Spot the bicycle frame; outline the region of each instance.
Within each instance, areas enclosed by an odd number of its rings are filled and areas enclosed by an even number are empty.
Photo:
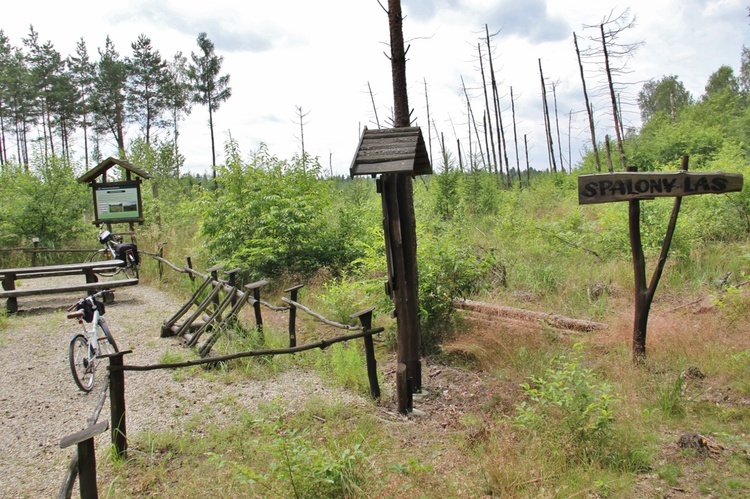
[[[70,338],[69,357],[70,365],[74,380],[80,389],[87,393],[94,385],[98,359],[103,353],[112,353],[118,351],[117,346],[104,320],[96,299],[113,290],[103,290],[79,300],[68,309],[67,317],[71,319],[77,319],[83,330],[83,333],[76,333]],[[99,341],[105,341],[110,348],[103,352],[99,345]],[[87,301],[90,307],[84,306]],[[99,337],[100,329],[103,337]],[[85,322],[90,318],[90,323]]]

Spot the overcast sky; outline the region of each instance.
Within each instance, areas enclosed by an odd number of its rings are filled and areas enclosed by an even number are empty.
[[[232,98],[220,107],[214,118],[219,163],[223,162],[223,144],[231,132],[245,155],[265,142],[273,154],[286,159],[301,151],[297,106],[306,114],[304,131],[305,149],[336,174],[347,174],[363,126],[375,127],[375,114],[368,90],[371,86],[381,127],[389,115],[392,103],[390,64],[387,58],[388,24],[386,15],[376,0],[244,0],[181,1],[133,0],[106,2],[99,0],[37,1],[3,2],[0,27],[17,47],[33,25],[42,42],[49,40],[64,57],[74,52],[76,42],[83,36],[93,59],[109,34],[122,57],[132,54],[130,45],[143,32],[164,58],[197,52],[196,35],[205,31],[224,60],[222,73],[231,75]],[[515,165],[510,93],[513,87],[521,165],[524,161],[523,134],[528,136],[532,168],[547,169],[547,152],[544,135],[539,60],[548,83],[555,82],[563,156],[567,164],[569,136],[575,166],[589,136],[573,37],[576,31],[583,49],[597,30],[583,28],[629,9],[637,24],[623,34],[622,42],[643,44],[627,62],[629,73],[616,77],[623,86],[621,96],[625,126],[640,126],[636,97],[644,81],[675,74],[695,97],[702,95],[708,77],[722,65],[730,65],[738,75],[742,45],[750,46],[748,2],[739,0],[434,0],[402,0],[405,37],[409,45],[407,75],[413,117],[427,139],[426,86],[431,118],[455,154],[456,137],[468,148],[467,110],[460,79],[465,80],[480,127],[483,100],[477,54],[486,23],[493,35],[494,61],[511,164]],[[190,172],[209,172],[211,156],[207,109],[197,105],[182,126],[180,145]],[[610,103],[596,97],[597,134],[612,133]],[[593,88],[601,75],[593,65],[587,67],[587,84]],[[432,127],[434,159],[439,146]],[[126,139],[137,135],[134,125],[126,133]]]

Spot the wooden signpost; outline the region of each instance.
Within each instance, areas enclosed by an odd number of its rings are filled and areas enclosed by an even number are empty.
[[[744,177],[740,174],[686,172],[685,170],[676,172],[635,172],[583,175],[578,177],[579,197],[579,204],[590,204],[623,201],[637,199],[652,199],[658,197],[670,197],[694,195],[711,193],[716,194],[741,191]]]
[[[629,201],[629,228],[631,248],[633,254],[635,305],[632,353],[634,362],[637,366],[645,361],[646,353],[646,336],[648,316],[653,297],[664,267],[675,228],[682,197],[690,195],[705,194],[718,194],[742,191],[743,176],[739,174],[688,172],[688,157],[683,155],[681,171],[675,172],[638,172],[632,167],[623,173],[596,174],[579,176],[578,183],[579,204],[590,204],[623,201]],[[659,257],[651,280],[647,285],[646,278],[645,261],[640,232],[640,200],[653,199],[657,197],[675,197],[673,208]]]

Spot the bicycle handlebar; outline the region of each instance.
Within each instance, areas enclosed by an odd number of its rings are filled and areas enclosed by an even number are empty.
[[[68,313],[73,310],[86,300],[93,300],[97,298],[101,297],[106,293],[114,293],[116,289],[103,289],[92,295],[90,295],[80,299],[67,309]]]

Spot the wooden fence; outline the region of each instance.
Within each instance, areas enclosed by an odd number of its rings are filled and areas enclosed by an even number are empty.
[[[127,448],[125,371],[141,372],[165,369],[176,369],[202,365],[209,365],[241,358],[290,354],[315,349],[324,349],[333,344],[362,338],[364,342],[367,374],[371,397],[378,401],[380,394],[373,336],[384,331],[383,327],[372,328],[373,307],[351,314],[350,318],[359,321],[360,325],[356,326],[338,323],[330,320],[298,302],[298,292],[302,284],[285,290],[290,294],[289,298],[281,297],[286,306],[276,307],[260,299],[260,288],[268,282],[261,281],[245,286],[241,292],[235,284],[236,269],[228,272],[229,280],[218,279],[220,268],[216,267],[202,273],[193,269],[188,259],[188,266],[181,269],[164,258],[160,246],[159,253],[142,253],[153,257],[166,266],[176,271],[187,274],[192,279],[201,278],[204,293],[209,287],[220,290],[214,296],[210,293],[200,301],[215,304],[212,314],[214,326],[227,322],[227,317],[237,317],[230,312],[246,303],[251,303],[255,311],[256,330],[262,332],[261,305],[275,312],[289,312],[289,348],[253,350],[218,356],[209,357],[200,350],[202,358],[183,362],[142,365],[129,365],[124,363],[124,356],[132,352],[128,350],[108,355],[108,382],[102,392],[94,414],[88,421],[85,429],[62,439],[60,446],[78,444],[78,449],[71,460],[65,480],[59,491],[58,499],[70,498],[75,478],[78,473],[82,497],[97,497],[93,437],[109,427],[112,445],[118,456],[126,458]],[[349,331],[349,333],[297,346],[296,313],[297,309],[330,326]],[[174,316],[165,322],[161,330],[173,332],[183,326],[177,322],[199,300],[192,297]],[[106,398],[107,386],[109,390],[111,419],[107,427],[102,423],[96,424],[99,414]],[[222,317],[222,311],[227,309],[228,304],[222,305],[226,301],[230,302],[235,299],[229,314]],[[190,343],[197,331],[185,342],[189,346],[195,346],[195,342]],[[202,315],[209,305],[202,308],[198,305]],[[223,300],[218,294],[225,293]],[[196,298],[201,293],[193,293]]]

